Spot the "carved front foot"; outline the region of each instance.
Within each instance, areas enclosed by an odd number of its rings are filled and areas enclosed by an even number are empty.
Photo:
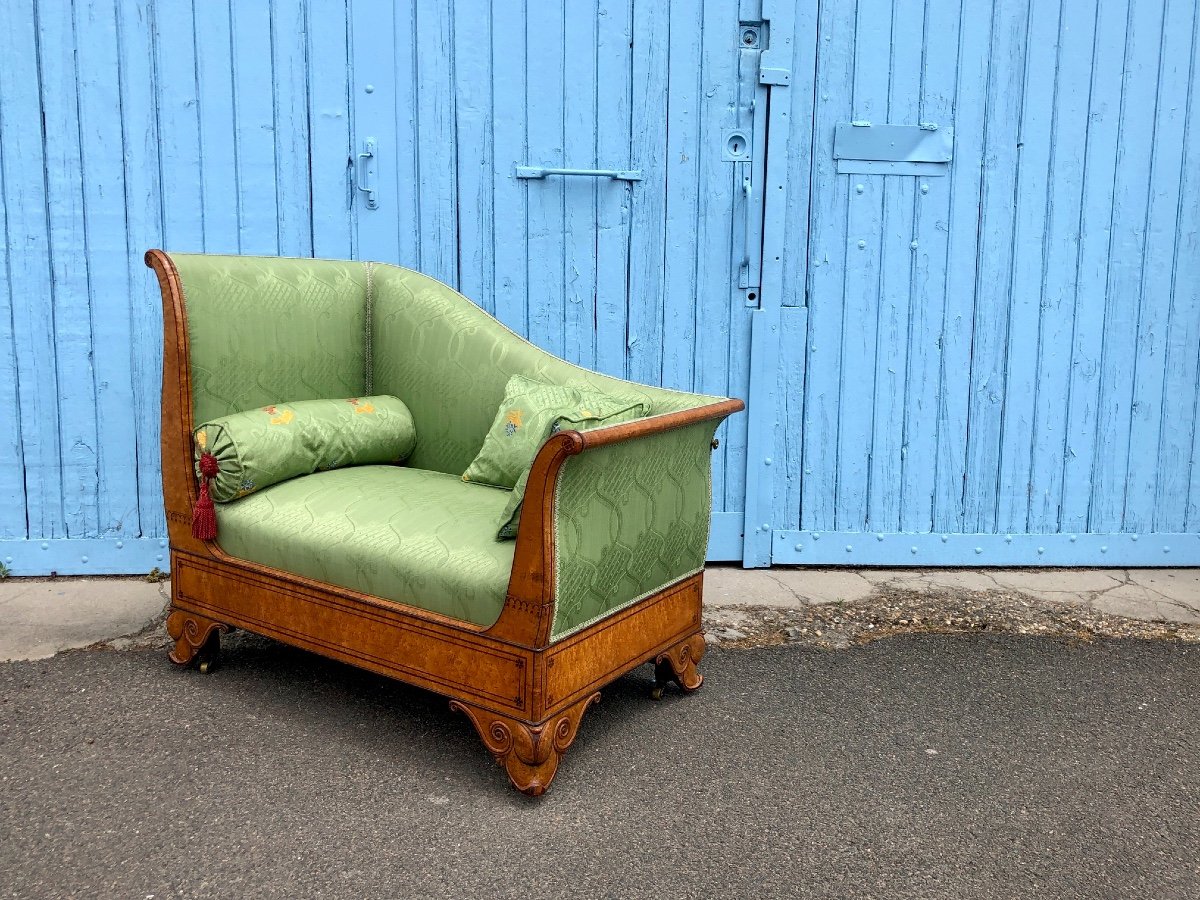
[[[659,655],[655,661],[655,686],[652,693],[654,699],[661,699],[666,683],[673,681],[684,691],[689,693],[698,689],[703,684],[703,676],[698,672],[696,667],[706,651],[706,643],[702,633],[697,633]]]
[[[186,666],[195,661],[202,672],[206,673],[215,668],[220,653],[220,635],[231,630],[230,626],[216,622],[188,611],[175,609],[171,612],[166,621],[167,634],[176,642],[169,654],[170,660],[177,665]]]
[[[590,705],[600,700],[598,692],[540,724],[532,725],[454,700],[450,702],[451,709],[463,712],[470,718],[485,745],[500,764],[504,765],[510,780],[517,789],[530,796],[539,796],[545,792],[555,776],[560,759],[574,741],[582,715]]]

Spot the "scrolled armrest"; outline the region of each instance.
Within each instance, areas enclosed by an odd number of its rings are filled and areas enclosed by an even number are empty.
[[[545,646],[703,567],[710,524],[711,498],[711,449],[713,433],[722,420],[745,406],[738,400],[726,400],[686,410],[583,432],[569,431],[558,434],[543,446],[533,464],[526,492],[506,610],[511,637]],[[506,631],[504,614],[497,626]]]

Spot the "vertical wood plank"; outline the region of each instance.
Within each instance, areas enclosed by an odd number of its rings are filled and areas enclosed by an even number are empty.
[[[6,205],[7,191],[5,186],[4,147],[0,140],[0,276],[4,290],[0,292],[0,409],[7,410],[5,434],[0,440],[0,518],[0,538],[27,538],[26,501],[21,441],[21,416],[14,322],[15,318],[9,250],[12,239],[9,233]],[[4,72],[0,66],[0,110],[6,100]],[[0,111],[0,128],[3,122],[3,115]]]
[[[154,10],[164,29],[163,39],[156,43],[155,68],[156,107],[159,129],[163,229],[164,241],[171,250],[182,252],[202,252],[204,248],[204,207],[201,174],[205,165],[220,164],[218,160],[208,161],[202,157],[201,148],[195,31],[192,0],[160,0]]]
[[[238,168],[239,149],[236,130],[232,24],[228,5],[220,3],[195,4],[195,46],[196,50],[202,213],[205,252],[216,253],[251,252],[243,245],[239,219]],[[172,38],[178,38],[177,30],[168,28],[165,33]]]
[[[240,253],[254,255],[276,255],[280,253],[279,194],[276,176],[276,126],[274,113],[271,12],[269,8],[255,4],[233,3],[231,7],[232,56],[236,153],[236,177]]]
[[[131,353],[130,279],[127,260],[132,250],[127,243],[123,129],[120,117],[112,114],[122,106],[115,6],[102,2],[87,2],[75,5],[76,55],[79,72],[79,127],[84,195],[83,214],[92,316],[91,349],[95,379],[98,536],[138,536],[141,532],[138,503],[136,443],[129,438],[136,430]]]
[[[419,270],[458,288],[457,158],[453,150],[456,141],[454,96],[453,7],[451,0],[415,3],[414,56],[416,61],[415,98],[417,127],[414,135],[413,148],[416,165],[416,193],[418,214],[415,230],[419,236]]]
[[[1080,259],[1075,301],[1071,380],[1069,385],[1061,526],[1064,531],[1088,531],[1095,457],[1101,373],[1103,364],[1104,307],[1108,290],[1109,229],[1102,224],[1110,222],[1114,209],[1113,185],[1116,177],[1122,70],[1125,54],[1126,0],[1098,0],[1088,118],[1082,206],[1080,224]]]
[[[565,192],[582,190],[576,179],[552,176],[528,181],[527,294],[528,337],[534,343],[560,357],[563,352],[562,316],[563,312],[563,213]],[[528,149],[531,165],[565,166],[563,130],[564,95],[563,70],[563,0],[554,0],[527,10],[525,40],[528,77],[525,98],[528,121]]]
[[[129,251],[126,257],[130,295],[130,317],[139,518],[143,537],[163,537],[166,533],[160,469],[160,450],[162,329],[160,292],[154,275],[143,264],[141,256],[147,248],[163,246],[161,197],[159,177],[159,152],[154,70],[158,25],[151,0],[117,4],[117,13],[122,97],[120,108],[124,148],[125,213]]]
[[[941,378],[942,363],[948,340],[945,324],[953,169],[959,166],[970,168],[959,147],[955,150],[960,160],[946,177],[914,178],[915,197],[914,236],[917,246],[913,251],[911,318],[910,322],[899,531],[924,534],[933,529],[936,498],[940,416],[944,407]],[[960,6],[957,0],[927,0],[923,18],[923,51],[920,67],[921,95],[917,121],[955,127],[956,145],[960,141],[954,103],[958,82],[958,40],[947,40],[946,35],[960,36]]]
[[[601,68],[607,66],[612,47],[603,45],[600,32],[612,18],[620,19],[621,7],[600,9],[579,5],[563,17],[563,92],[567,99],[563,108],[564,157],[571,166],[589,168],[604,164],[598,161],[618,151],[623,165],[629,142],[605,133],[600,117],[616,120],[627,78],[620,78],[620,71],[628,71],[628,42],[616,58],[618,66],[615,82],[600,79]],[[612,185],[591,179],[573,179],[564,185],[563,260],[563,304],[562,317],[564,357],[574,363],[593,369],[602,327],[597,269],[613,267],[615,260],[599,261],[607,249],[599,246],[603,227],[599,221],[598,197],[608,198],[614,191],[623,193],[624,185]],[[623,335],[615,359],[618,372],[624,369]],[[624,319],[625,286],[622,272],[618,304]],[[598,102],[602,84],[606,102]]]
[[[1035,475],[1031,469],[1038,362],[1041,357],[1040,344],[1046,261],[1046,222],[1050,215],[1048,174],[1054,137],[1053,120],[1059,58],[1058,45],[1060,7],[1058,0],[1031,0],[1024,40],[1027,47],[1021,79],[1023,90],[1017,135],[1016,190],[1008,332],[1006,340],[998,481],[997,530],[1025,533],[1033,500]]]
[[[94,370],[91,361],[92,335],[81,150],[78,108],[79,73],[76,66],[73,11],[70,5],[38,4],[37,13],[41,102],[45,131],[46,214],[49,228],[52,314],[51,321],[58,392],[53,402],[42,383],[41,416],[55,410],[58,422],[59,460],[62,478],[61,502],[66,537],[79,538],[95,536],[98,530],[97,489],[98,473]]]
[[[634,42],[632,50],[632,104],[630,166],[643,172],[643,181],[632,188],[629,239],[629,316],[627,336],[620,336],[622,344],[627,344],[628,378],[647,383],[661,383],[663,376],[664,310],[667,262],[665,251],[667,236],[666,213],[675,184],[669,178],[674,120],[670,107],[675,86],[669,81],[671,20],[676,12],[649,0],[632,0]],[[597,334],[597,360],[613,352],[604,338]],[[671,127],[664,130],[661,124],[672,121]],[[691,124],[684,118],[685,129]]]
[[[1160,41],[1153,58],[1157,71],[1147,186],[1148,196],[1143,239],[1143,257],[1138,279],[1138,320],[1133,362],[1127,474],[1124,484],[1123,530],[1146,533],[1155,529],[1158,480],[1179,458],[1187,456],[1189,434],[1164,417],[1164,392],[1175,307],[1173,293],[1176,265],[1176,234],[1189,229],[1189,222],[1180,222],[1182,175],[1185,116],[1196,5],[1173,0],[1164,5]]]
[[[453,43],[455,82],[456,163],[458,175],[458,262],[460,290],[490,313],[495,311],[493,247],[494,235],[493,193],[495,180],[492,141],[492,104],[491,5],[483,0],[471,0],[455,7]]]
[[[1009,308],[1012,291],[1013,242],[1004,236],[1013,234],[1019,132],[1028,10],[1025,5],[998,2],[993,5],[990,50],[992,64],[986,90],[987,115],[984,132],[984,170],[979,228],[984,237],[979,258],[972,351],[965,496],[965,528],[975,532],[990,532],[996,525],[998,493],[1007,341],[1010,320]]]
[[[309,65],[305,32],[307,0],[275,0],[271,5],[270,38],[274,103],[275,173],[279,254],[287,256],[311,256],[313,252],[312,239],[312,205],[310,191],[310,142],[307,94]],[[325,74],[319,71],[316,76],[321,79]]]
[[[804,530],[826,530],[834,527],[839,464],[838,439],[844,287],[843,275],[847,262],[846,215],[849,179],[837,174],[833,156],[833,139],[835,124],[852,120],[852,93],[846,89],[854,74],[854,10],[851,4],[821,4],[817,58],[812,206],[810,215],[809,306],[805,394],[803,406],[804,436],[800,522]],[[835,42],[833,35],[845,36]]]
[[[1060,46],[1053,114],[1053,140],[1049,165],[1044,281],[1035,397],[1030,506],[1028,528],[1031,532],[1052,533],[1059,529],[1063,490],[1063,461],[1067,452],[1067,404],[1072,365],[1072,334],[1075,324],[1080,242],[1080,229],[1087,144],[1089,87],[1091,81],[1096,18],[1094,6],[1074,12],[1065,6],[1061,9],[1058,36]]]
[[[922,345],[911,347],[914,318],[922,315],[925,305],[924,298],[913,295],[916,224],[916,177],[883,177],[883,206],[880,235],[880,261],[876,351],[874,366],[874,403],[870,448],[868,522],[873,531],[897,531],[900,525],[909,426],[917,426],[923,419],[907,406],[910,357],[934,351]],[[925,5],[924,0],[897,0],[892,7],[889,77],[886,99],[886,121],[900,123],[921,122],[920,112]]]
[[[350,258],[354,255],[352,199],[349,163],[352,144],[349,109],[350,75],[353,62],[349,45],[349,11],[345,3],[337,3],[332,0],[310,0],[306,5],[307,68],[305,74],[307,85],[307,112],[310,134],[310,158],[309,187],[312,197],[311,220],[311,250],[319,258]]]
[[[526,28],[527,5],[523,0],[519,11],[507,4],[502,7],[494,6],[492,35],[494,152],[493,159],[495,187],[494,277],[496,297],[495,314],[506,325],[521,334],[527,334],[526,302],[528,279],[526,241],[530,192],[538,188],[515,178],[515,166],[526,164],[529,147],[527,140],[526,81]]]
[[[1118,164],[1112,186],[1113,210],[1108,252],[1107,297],[1104,318],[1104,332],[1096,452],[1089,523],[1096,530],[1121,531],[1125,514],[1125,486],[1128,475],[1130,431],[1134,424],[1132,407],[1134,371],[1139,331],[1141,281],[1145,250],[1145,233],[1149,204],[1149,181],[1145,166]],[[1117,154],[1118,160],[1151,159],[1158,77],[1157,55],[1162,33],[1162,3],[1132,0],[1127,18]]]
[[[1179,217],[1174,244],[1171,321],[1166,354],[1163,405],[1163,432],[1158,453],[1161,465],[1156,496],[1157,530],[1166,531],[1200,530],[1200,355],[1200,208],[1184,199],[1200,196],[1200,60],[1200,14],[1193,20],[1187,95],[1184,103],[1186,124],[1181,168]]]

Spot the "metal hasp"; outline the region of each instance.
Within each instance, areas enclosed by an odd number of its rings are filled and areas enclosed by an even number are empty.
[[[378,208],[378,202],[375,189],[370,186],[375,172],[376,142],[374,138],[367,138],[364,142],[364,151],[357,155],[356,173],[357,177],[357,189],[365,194],[365,204],[367,208],[373,210]]]
[[[947,174],[953,154],[953,128],[929,124],[911,125],[876,124],[853,122],[837,124],[835,130],[834,152],[838,174],[885,174],[939,176]]]
[[[515,171],[516,177],[520,179],[540,179],[550,176],[575,176],[601,178],[610,178],[614,180],[633,181],[641,181],[643,176],[640,170],[579,169],[573,168],[559,168],[535,166],[523,166],[517,165]]]

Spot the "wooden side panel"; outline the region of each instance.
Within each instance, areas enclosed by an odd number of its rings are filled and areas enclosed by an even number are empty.
[[[157,287],[140,260],[146,248],[162,244],[179,251],[312,254],[317,233],[335,257],[349,254],[351,236],[346,167],[349,135],[344,74],[348,69],[347,8],[321,0],[291,0],[273,5],[196,3],[192,0],[44,3],[20,0],[0,8],[0,222],[3,226],[3,277],[0,300],[0,406],[7,414],[0,457],[0,559],[16,574],[135,572],[161,565],[163,521],[158,445],[162,328]],[[309,77],[316,60],[334,72]],[[322,205],[321,223],[313,217],[314,202]]]
[[[1197,395],[1197,282],[1192,261],[1200,209],[1187,194],[1195,157],[1197,15],[1194,4],[1148,0],[996,0],[970,12],[953,0],[838,0],[821,4],[811,187],[790,180],[789,247],[808,246],[808,292],[789,301],[809,308],[803,403],[783,403],[786,457],[800,446],[799,496],[777,505],[776,562],[957,564],[1148,561],[1176,564],[1200,560],[1193,501]],[[954,158],[945,175],[838,174],[832,154],[833,126],[848,122],[954,128]],[[1074,542],[1080,535],[1163,534],[1153,555],[1124,540]]]

